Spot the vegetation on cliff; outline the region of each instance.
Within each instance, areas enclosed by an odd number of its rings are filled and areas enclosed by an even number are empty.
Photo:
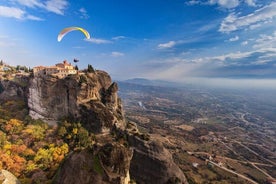
[[[110,76],[105,71],[94,70],[90,65],[87,70],[60,79],[53,76],[23,76],[0,80],[0,168],[10,171],[24,183],[86,183],[114,183],[128,184],[131,180],[144,183],[151,183],[158,179],[159,184],[180,180],[185,183],[185,177],[179,168],[173,169],[174,165],[170,155],[161,144],[154,143],[147,134],[140,133],[135,125],[131,123],[127,125],[123,114],[121,101],[117,94],[118,90],[118,84],[111,81]],[[142,160],[147,160],[152,167],[144,170]],[[160,178],[160,168],[163,173]],[[147,177],[138,177],[143,174]],[[171,180],[176,177],[176,180]]]
[[[69,153],[77,152],[87,148],[91,149],[96,142],[96,136],[92,132],[85,129],[79,121],[73,122],[72,118],[66,117],[56,120],[57,124],[53,126],[40,119],[34,120],[29,114],[28,99],[29,81],[33,76],[28,77],[24,76],[16,77],[11,75],[15,72],[9,72],[10,78],[1,78],[6,81],[1,81],[0,86],[0,161],[0,170],[4,169],[9,171],[15,175],[23,183],[52,183],[56,173],[61,164]],[[87,75],[85,73],[80,75],[69,76],[63,80],[67,83],[71,81],[74,82],[75,78],[80,77],[79,84],[76,89],[96,83],[95,72],[92,66],[88,66]],[[104,173],[99,156],[96,153],[93,157],[93,169],[100,174]],[[110,80],[109,76],[103,72],[98,72],[100,84],[108,87]],[[106,112],[105,105],[101,105],[102,111],[98,112]],[[86,88],[80,90],[81,94],[85,92]],[[98,121],[101,121],[101,117],[98,117]],[[94,119],[99,115],[95,115]]]
[[[60,164],[70,151],[79,150],[93,145],[95,141],[95,136],[82,127],[81,123],[73,123],[65,120],[60,122],[58,126],[50,126],[46,123],[40,120],[34,120],[27,115],[20,115],[17,119],[13,118],[16,113],[22,114],[22,110],[27,109],[23,102],[9,101],[0,106],[1,117],[0,122],[0,170],[3,169],[10,171],[24,183],[50,183]],[[15,112],[13,107],[17,107]]]

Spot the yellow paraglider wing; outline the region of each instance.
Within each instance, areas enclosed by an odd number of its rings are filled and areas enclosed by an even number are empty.
[[[64,28],[59,34],[57,38],[58,42],[60,42],[65,35],[70,32],[73,31],[77,30],[82,32],[86,37],[88,39],[90,39],[90,34],[85,29],[78,27],[67,27],[69,28]]]

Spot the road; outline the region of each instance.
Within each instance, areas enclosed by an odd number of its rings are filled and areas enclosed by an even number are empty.
[[[274,165],[276,165],[276,163],[266,158],[265,158],[261,155],[249,148],[240,142],[235,140],[232,142],[236,142],[237,143],[246,149],[260,158],[263,158],[261,159],[265,160],[270,163]]]
[[[221,166],[218,164],[214,162],[207,159],[208,162],[226,171],[233,174],[237,175],[237,176],[246,180],[254,184],[258,184],[258,183],[247,177],[234,171],[227,168],[223,166]]]

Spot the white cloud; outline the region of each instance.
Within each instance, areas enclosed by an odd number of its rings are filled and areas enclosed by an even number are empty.
[[[244,41],[240,44],[244,46],[248,44],[248,41]]]
[[[64,14],[64,10],[67,8],[68,4],[69,3],[65,0],[49,0],[45,2],[45,4],[44,8],[48,11],[58,14],[62,15]]]
[[[206,57],[202,59],[202,60],[206,62],[221,61],[226,61],[227,59],[234,60],[238,60],[247,58],[253,55],[258,53],[258,55],[262,55],[262,57],[268,57],[274,55],[272,54],[276,54],[276,48],[272,48],[266,47],[268,48],[262,48],[255,50],[244,52],[235,52],[222,55],[210,57]]]
[[[199,27],[197,31],[200,32],[206,32],[216,28],[218,26],[219,22],[214,20],[210,23],[206,24],[205,24],[201,27]]]
[[[212,4],[217,4],[222,7],[225,8],[230,8],[228,9],[234,8],[238,6],[240,2],[239,0],[210,0],[209,3]]]
[[[0,6],[0,16],[6,17],[19,19],[23,19],[23,18],[25,14],[26,13],[22,10],[21,9],[12,7]]]
[[[100,44],[107,44],[112,43],[112,41],[103,39],[91,38],[89,39],[84,39],[87,41],[91,43]]]
[[[220,7],[228,9],[232,9],[237,7],[242,3],[243,3],[249,6],[254,7],[259,6],[256,3],[257,0],[191,0],[187,2],[186,1],[186,5],[216,5]]]
[[[40,8],[45,10],[51,12],[61,15],[63,15],[65,10],[69,4],[67,0],[49,0],[45,1],[41,0],[13,0],[16,2],[21,5],[32,8]]]
[[[276,48],[276,31],[271,35],[266,35],[264,34],[260,35],[260,38],[256,39],[255,44],[254,43],[253,48],[259,48],[263,49],[268,48]]]
[[[239,40],[239,36],[235,36],[235,37],[229,39],[230,42],[238,41]]]
[[[255,0],[245,0],[245,2],[250,6],[254,6],[252,7],[256,6],[256,4]]]
[[[169,41],[169,42],[161,44],[158,45],[158,48],[161,49],[165,49],[174,47],[176,44],[176,42],[174,41]]]
[[[112,38],[114,40],[126,39],[125,38],[127,37],[123,36],[117,36]]]
[[[253,30],[257,28],[262,26],[262,24],[260,23],[256,23],[258,24],[253,24],[249,26],[249,29]]]
[[[89,16],[86,9],[84,8],[80,8],[79,11],[81,15],[80,18],[84,19],[88,19],[89,17]]]
[[[196,4],[205,5],[217,5],[223,8],[231,9],[236,7],[240,4],[240,0],[211,0],[205,1],[195,0],[191,0],[186,3],[188,5],[198,5]]]
[[[39,21],[44,20],[40,18],[32,15],[27,15],[27,13],[21,9],[13,7],[0,6],[0,16],[4,17],[13,18],[21,20],[25,20],[26,19]]]
[[[30,20],[41,21],[45,20],[43,19],[42,18],[30,15],[27,15],[26,18]]]
[[[125,54],[121,52],[117,52],[115,51],[111,53],[111,56],[114,57],[120,57],[125,55]]]
[[[31,8],[36,7],[41,7],[44,5],[40,2],[38,1],[40,0],[14,0],[17,2],[22,5],[29,7],[33,7]]]
[[[188,5],[192,5],[201,4],[202,2],[198,0],[191,0],[185,3]]]
[[[231,53],[223,55],[212,57],[207,59],[210,60],[216,60],[225,61],[227,59],[240,59],[249,57],[252,53],[254,53],[253,51],[250,51],[246,52],[239,52]]]
[[[275,17],[276,17],[276,2],[272,2],[272,3],[257,10],[253,13],[243,16],[238,17],[238,15],[233,13],[229,14],[222,22],[219,29],[220,32],[228,33],[234,31],[252,26],[253,25],[262,24],[266,22],[266,21]]]

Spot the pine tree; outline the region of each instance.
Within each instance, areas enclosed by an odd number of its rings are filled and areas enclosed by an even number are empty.
[[[88,64],[88,71],[87,69],[88,73],[94,73],[95,71],[93,67],[91,66],[93,65]]]

